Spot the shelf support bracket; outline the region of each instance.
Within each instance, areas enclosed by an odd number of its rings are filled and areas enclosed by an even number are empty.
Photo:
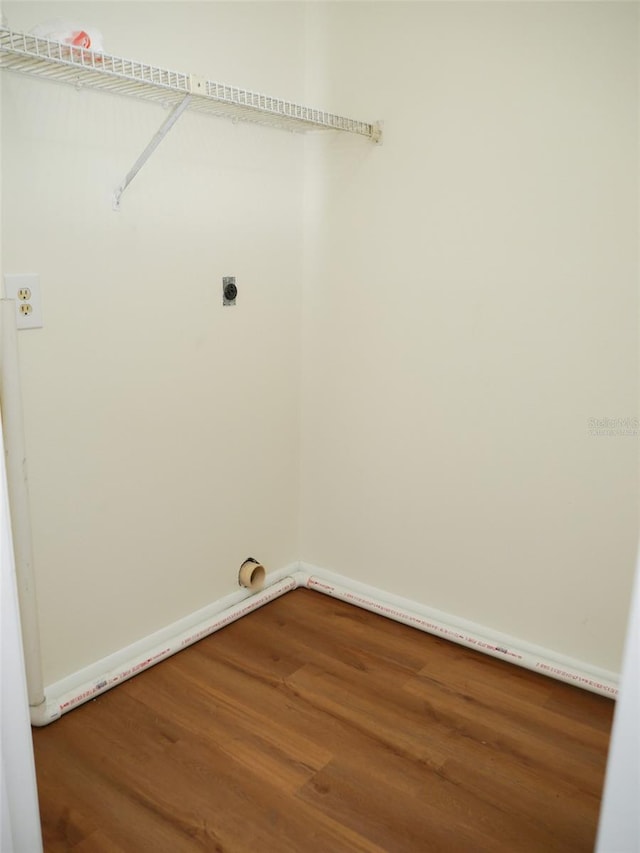
[[[123,194],[131,182],[188,106],[192,96],[188,93],[176,106],[167,117],[144,150],[140,155],[115,192],[113,199],[113,208],[116,212],[120,210],[120,202]]]

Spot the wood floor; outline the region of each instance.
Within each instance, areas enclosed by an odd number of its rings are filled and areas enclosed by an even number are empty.
[[[34,733],[35,751],[45,850],[82,853],[214,851],[263,853],[363,851],[548,853],[593,850],[614,702],[479,654],[316,593],[299,588]]]

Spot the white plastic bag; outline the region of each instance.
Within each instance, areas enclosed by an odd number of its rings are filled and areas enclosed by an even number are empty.
[[[79,24],[68,22],[61,19],[53,19],[35,26],[30,31],[32,35],[72,46],[79,47],[99,52],[103,51],[102,35],[98,30]]]

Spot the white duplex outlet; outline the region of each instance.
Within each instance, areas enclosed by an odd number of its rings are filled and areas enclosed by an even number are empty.
[[[34,273],[24,274],[4,274],[4,290],[5,298],[15,300],[16,308],[16,328],[21,329],[41,328],[43,325],[41,293],[39,275]]]

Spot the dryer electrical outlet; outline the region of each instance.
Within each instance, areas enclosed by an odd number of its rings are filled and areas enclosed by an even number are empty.
[[[34,273],[26,273],[22,274],[4,274],[4,292],[5,298],[15,300],[16,308],[16,329],[31,329],[43,327],[42,304],[39,275]]]
[[[236,276],[226,276],[222,278],[223,290],[223,306],[235,306],[238,292],[236,284]]]

